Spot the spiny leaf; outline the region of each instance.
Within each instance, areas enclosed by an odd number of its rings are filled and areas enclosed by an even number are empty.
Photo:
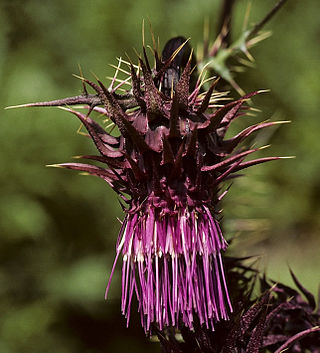
[[[117,141],[114,137],[108,134],[100,125],[90,118],[78,112],[68,108],[60,108],[67,111],[77,116],[86,128],[100,153],[107,157],[120,157],[124,154],[119,150],[115,150],[107,146],[108,141],[114,142]]]
[[[91,105],[89,106],[94,105],[93,106],[102,104],[101,99],[95,94],[91,94],[89,95],[80,95],[72,97],[61,99],[49,101],[31,103],[12,106],[6,107],[5,109],[25,108],[26,107],[49,107],[60,106],[69,105],[67,106],[86,104]]]
[[[205,166],[201,168],[201,171],[206,171],[217,170],[220,168],[222,168],[230,164],[231,163],[235,162],[235,161],[248,155],[261,149],[262,148],[255,148],[257,149],[253,149],[242,152],[228,158],[220,162],[210,166]]]
[[[115,99],[106,89],[101,83],[103,92],[107,100],[106,104],[106,108],[109,112],[111,117],[117,125],[122,134],[126,137],[130,138],[132,141],[142,152],[148,150],[149,148],[145,141],[143,137],[132,125],[128,120],[127,117]]]
[[[162,100],[159,92],[157,88],[154,83],[152,76],[148,69],[146,67],[144,63],[141,59],[139,59],[140,65],[141,66],[144,78],[145,90],[144,95],[144,99],[146,104],[147,110],[148,119],[153,120],[157,115],[161,114],[162,110],[163,101]]]
[[[177,154],[175,160],[173,168],[170,174],[170,175],[169,179],[173,179],[179,175],[180,175],[181,171],[182,158],[185,146],[185,144],[184,140],[183,140],[180,146]]]
[[[314,326],[316,327],[310,328],[300,332],[293,336],[289,339],[274,352],[275,353],[279,353],[283,352],[289,348],[293,343],[299,340],[300,340],[306,336],[316,332],[318,332],[320,331],[320,327],[318,326]]]
[[[270,122],[254,124],[254,125],[248,127],[232,138],[223,141],[222,146],[222,150],[226,153],[231,153],[234,148],[242,141],[253,133],[259,130],[276,125],[281,124],[288,123],[288,121],[278,121],[276,122]]]
[[[140,86],[140,80],[137,76],[134,66],[133,66],[131,62],[130,66],[132,83],[132,87],[133,93],[141,109],[143,110],[146,108],[146,104],[142,97],[143,97]]]
[[[189,60],[177,84],[175,90],[179,106],[183,109],[186,109],[188,105],[189,87],[190,75],[191,65],[191,61]]]
[[[196,157],[195,156],[197,150],[197,146],[198,130],[195,128],[192,132],[191,134],[188,134],[187,139],[187,149],[185,153],[186,156]]]
[[[306,297],[311,308],[313,311],[316,307],[316,304],[315,299],[312,293],[310,292],[300,283],[295,275],[291,269],[290,268],[290,273],[292,277],[294,282],[299,289],[305,296]]]
[[[174,155],[172,151],[172,149],[167,137],[165,135],[163,138],[163,155],[161,163],[162,165],[167,164],[173,164],[174,162]]]
[[[125,168],[127,163],[119,160],[113,157],[114,158],[112,158],[105,156],[84,155],[83,155],[79,156],[75,156],[72,158],[81,159],[86,159],[93,160],[107,164],[115,168],[119,168],[123,169]]]
[[[111,182],[118,180],[118,177],[113,174],[105,169],[100,167],[87,164],[77,163],[62,163],[57,165],[53,165],[53,166],[57,166],[63,168],[82,171],[88,173],[92,175],[98,176],[102,178]]]
[[[212,96],[213,91],[217,84],[219,80],[219,78],[215,80],[214,80],[206,94],[202,102],[196,113],[197,115],[201,115],[202,114],[207,110],[211,96]]]
[[[284,159],[293,158],[291,157],[263,157],[265,158],[261,158],[241,163],[234,169],[234,172],[236,172],[252,166],[270,161]]]
[[[263,340],[263,336],[265,325],[266,317],[267,313],[267,309],[265,308],[260,316],[259,320],[252,333],[246,349],[246,353],[259,353]]]
[[[176,93],[174,93],[172,101],[170,113],[169,132],[169,136],[172,137],[178,137],[180,136],[180,132],[178,124],[179,122],[179,102]]]

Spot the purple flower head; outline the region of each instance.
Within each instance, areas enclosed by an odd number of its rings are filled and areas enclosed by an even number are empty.
[[[127,205],[116,248],[116,257],[112,271],[112,277],[118,257],[123,256],[122,279],[122,311],[129,323],[131,303],[134,294],[138,300],[142,326],[147,333],[154,322],[160,329],[168,326],[193,328],[195,316],[204,327],[214,330],[214,325],[221,320],[227,320],[232,309],[223,268],[222,253],[227,247],[218,222],[219,202],[227,191],[222,190],[221,183],[233,177],[235,173],[249,166],[280,158],[274,157],[243,161],[247,156],[259,149],[239,147],[241,142],[258,130],[274,125],[275,122],[258,123],[247,128],[231,138],[224,138],[228,128],[237,117],[243,116],[248,108],[245,103],[258,92],[252,93],[223,105],[226,93],[216,91],[217,80],[211,79],[211,86],[205,89],[210,80],[205,79],[205,69],[197,78],[191,49],[183,38],[179,37],[168,42],[160,58],[154,47],[155,65],[152,69],[144,49],[144,59],[140,58],[138,65],[119,61],[130,67],[127,71],[119,66],[109,88],[99,80],[95,83],[81,77],[85,90],[83,95],[50,102],[36,103],[26,106],[58,106],[88,104],[87,114],[64,108],[78,117],[85,127],[99,152],[98,156],[81,156],[85,159],[101,162],[102,166],[78,163],[64,163],[57,166],[86,172],[104,179]],[[96,111],[111,120],[120,132],[119,137],[101,126],[88,116],[92,111]],[[127,72],[128,77],[118,83],[118,70]],[[119,89],[129,82],[130,88],[124,93],[119,94]],[[86,85],[91,87],[96,93],[88,94]]]
[[[225,250],[227,245],[221,233],[218,223],[213,217],[210,210],[205,205],[192,208],[183,205],[171,209],[166,206],[157,208],[151,198],[138,210],[130,210],[125,218],[117,246],[117,257],[121,250],[123,257],[122,290],[122,312],[129,320],[131,299],[134,290],[139,300],[141,319],[144,328],[148,331],[152,322],[157,322],[161,331],[164,326],[173,326],[178,325],[180,315],[185,325],[191,328],[193,324],[193,312],[197,314],[202,324],[213,327],[213,322],[228,318],[228,311],[232,310],[225,281],[221,255],[221,250]]]

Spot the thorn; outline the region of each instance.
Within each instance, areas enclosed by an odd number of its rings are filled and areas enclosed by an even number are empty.
[[[117,59],[119,60],[119,62],[117,66],[112,64],[109,64],[110,67],[114,68],[118,71],[125,73],[126,75],[130,75],[131,74],[127,71],[121,68],[121,63],[125,61],[122,60],[122,58]]]
[[[243,24],[242,28],[242,32],[245,32],[247,30],[249,17],[250,17],[251,8],[252,4],[252,0],[249,0],[246,8]]]
[[[19,108],[32,107],[32,105],[28,104],[20,104],[22,105],[17,105],[5,107],[4,110],[14,109]]]
[[[141,57],[141,53],[140,55],[137,50],[134,48],[133,49],[138,59],[142,59]]]
[[[69,108],[61,106],[57,106],[56,108],[59,109],[70,112],[71,112],[73,111]]]
[[[203,44],[204,42],[203,49],[203,56],[204,58],[208,56],[209,40],[209,22],[209,18],[207,15],[204,20],[203,39],[204,37]]]
[[[276,4],[267,14],[259,23],[255,24],[253,28],[249,31],[247,38],[249,38],[253,36],[259,32],[262,28],[280,9],[285,3],[288,0],[279,0]]]
[[[99,80],[98,76],[92,71],[90,69],[90,72],[97,81]]]
[[[157,47],[155,39],[154,34],[152,27],[151,21],[149,19],[149,26],[152,40],[154,52],[157,53]]]
[[[271,144],[267,144],[269,145],[262,146],[257,149],[259,150],[263,150],[268,148],[271,147]]]
[[[251,63],[254,63],[255,61],[254,57],[251,55],[247,48],[245,48],[244,53],[248,59]]]
[[[173,99],[174,89],[174,82],[172,79],[171,84],[171,90],[170,95],[171,99]]]
[[[128,62],[123,60],[122,58],[122,62],[128,65],[129,67],[134,66],[134,65],[128,53],[126,51],[125,54],[126,58],[127,56]],[[135,68],[137,68],[140,66],[135,65]]]
[[[245,92],[232,78],[229,82],[238,93],[241,96],[245,95]]]
[[[188,38],[184,41],[186,42],[184,42],[174,51],[169,60],[171,61],[169,62],[172,62],[176,56],[182,49],[191,38],[191,37]]]
[[[260,94],[263,93],[267,93],[271,92],[271,89],[264,89],[256,91]]]
[[[144,23],[144,17],[142,20],[142,42],[143,48],[145,45],[145,38]]]
[[[151,73],[151,69],[148,58],[146,51],[144,34],[144,21],[143,19],[142,34],[143,46],[142,48],[146,66],[149,72]]]
[[[272,31],[265,31],[260,34],[256,36],[251,39],[246,41],[246,44],[247,48],[250,48],[254,46],[258,43],[268,38],[272,35]]]
[[[207,67],[211,65],[212,65],[213,60],[212,60],[208,62],[202,67],[202,68],[200,72],[196,86],[197,88],[198,86],[202,80],[202,76],[203,74],[205,75]]]
[[[130,76],[126,79],[121,81],[120,79],[120,83],[113,89],[113,92],[115,92],[121,87],[124,85],[127,85],[131,87],[131,83],[129,81],[131,80],[131,76]]]
[[[122,62],[130,67],[132,65],[137,69],[139,69],[139,66],[135,64],[133,64],[131,59],[127,53],[125,51],[125,54],[129,61],[123,60],[122,58]],[[132,49],[136,52],[137,52],[135,48]],[[118,58],[117,58],[118,60],[120,59]]]
[[[83,92],[85,96],[86,95],[87,97],[88,93],[87,88],[86,89],[85,83],[82,79]],[[83,74],[82,69],[80,64],[78,64],[79,72],[81,77],[82,76],[83,78]]]
[[[220,79],[220,77],[219,77],[213,81],[209,89],[206,93],[204,99],[203,99],[199,108],[197,111],[198,116],[199,115],[205,112],[207,109],[210,102],[211,97],[213,93],[213,91]]]
[[[82,131],[81,130],[84,125],[83,124],[82,122],[76,132],[78,135],[87,136],[88,136],[88,133],[86,133]]]
[[[64,168],[59,164],[47,164],[49,165],[45,165],[45,167],[49,167],[60,168]]]
[[[297,157],[295,156],[281,156],[277,158],[281,159],[294,159]]]
[[[272,122],[274,126],[275,125],[280,124],[278,125],[282,124],[286,124],[291,123],[293,122],[290,120],[284,120],[282,121],[276,121]]]
[[[80,81],[85,81],[85,78],[76,74],[72,74],[72,76],[76,78],[82,80]]]

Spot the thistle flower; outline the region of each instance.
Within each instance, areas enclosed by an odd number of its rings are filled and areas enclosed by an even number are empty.
[[[79,163],[63,163],[55,166],[81,171],[103,178],[127,205],[116,247],[116,258],[112,269],[110,281],[119,256],[123,257],[121,310],[129,322],[132,299],[135,293],[138,300],[142,326],[146,332],[150,331],[151,324],[155,323],[160,330],[168,326],[193,328],[195,320],[208,329],[214,330],[215,324],[222,320],[228,320],[232,307],[224,272],[222,254],[228,246],[219,226],[219,203],[227,191],[222,189],[222,183],[234,177],[236,172],[253,165],[281,158],[277,157],[262,158],[247,161],[243,159],[260,148],[239,148],[240,143],[257,131],[277,123],[265,122],[250,126],[231,138],[224,138],[231,123],[248,109],[246,102],[260,91],[254,92],[234,101],[224,104],[226,93],[216,91],[216,78],[206,92],[201,91],[207,81],[203,70],[195,82],[191,49],[183,38],[179,37],[168,42],[160,59],[157,49],[153,51],[155,63],[152,69],[143,47],[144,59],[140,57],[138,66],[119,60],[130,68],[129,73],[119,65],[108,89],[98,78],[96,83],[81,77],[84,87],[84,95],[54,101],[29,104],[23,106],[61,106],[83,104],[89,105],[87,114],[67,108],[63,108],[76,116],[85,127],[99,152],[98,156],[87,155],[80,158],[101,162],[104,166]],[[88,116],[94,110],[110,119],[119,128],[120,136],[116,136]],[[127,72],[128,76],[116,86],[118,70]],[[117,90],[126,83],[131,86],[123,95]],[[96,94],[88,94],[86,84],[94,90]],[[110,285],[109,280],[106,296]]]

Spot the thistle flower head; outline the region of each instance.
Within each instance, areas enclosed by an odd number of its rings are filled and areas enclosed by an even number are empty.
[[[142,325],[147,332],[154,322],[161,329],[165,326],[185,327],[192,328],[196,316],[200,324],[213,330],[215,324],[221,320],[227,320],[232,309],[223,268],[222,252],[228,247],[219,225],[219,202],[226,192],[222,192],[221,184],[234,176],[236,172],[253,165],[279,158],[274,157],[243,161],[258,148],[239,148],[241,142],[258,130],[274,125],[274,122],[258,123],[245,129],[233,137],[225,138],[228,127],[237,118],[245,114],[248,100],[259,92],[254,92],[224,105],[226,93],[216,91],[216,79],[205,80],[204,70],[195,79],[192,51],[184,39],[179,37],[168,42],[160,58],[155,47],[153,52],[155,64],[152,69],[144,49],[144,60],[140,57],[137,65],[119,60],[128,67],[127,71],[119,65],[108,89],[99,79],[96,83],[81,77],[83,84],[92,88],[96,93],[88,94],[86,88],[83,95],[50,102],[36,103],[26,106],[61,106],[81,104],[88,104],[87,115],[69,108],[64,108],[76,116],[85,127],[99,152],[97,156],[88,155],[81,158],[102,163],[102,166],[79,163],[63,163],[60,167],[82,171],[103,178],[127,205],[116,248],[116,258],[112,272],[119,256],[123,256],[122,281],[122,311],[129,323],[132,297],[137,296]],[[116,136],[88,116],[94,110],[108,118],[118,128],[120,135]],[[128,77],[122,80],[117,79],[118,70],[126,72]],[[130,84],[130,88],[120,95],[118,90],[126,84]],[[208,90],[203,88],[212,80]]]

